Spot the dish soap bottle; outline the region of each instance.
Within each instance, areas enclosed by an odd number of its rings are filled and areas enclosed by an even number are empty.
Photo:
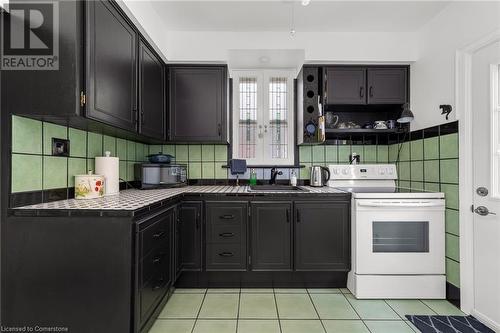
[[[251,169],[250,177],[249,182],[250,186],[255,185],[257,184],[257,177],[255,169]]]
[[[297,177],[295,171],[296,170],[291,170],[290,177],[290,185],[293,186],[297,186]]]

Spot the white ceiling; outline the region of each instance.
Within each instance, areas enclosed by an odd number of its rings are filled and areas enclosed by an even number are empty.
[[[294,27],[297,31],[312,32],[410,32],[417,30],[446,6],[450,2],[442,1],[328,1],[312,0],[308,6],[302,6],[300,1],[272,0],[256,1],[182,1],[158,0],[150,3],[156,11],[167,30],[176,31],[289,31],[292,26],[292,12],[294,12]]]

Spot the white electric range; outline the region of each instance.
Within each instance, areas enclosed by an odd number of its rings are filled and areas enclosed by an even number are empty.
[[[396,187],[397,173],[396,166],[391,164],[362,164],[358,165],[329,165],[331,177],[327,185],[352,193],[351,249],[352,265],[348,277],[348,288],[356,298],[419,298],[445,298],[446,279],[445,274],[445,206],[444,193],[418,191]]]

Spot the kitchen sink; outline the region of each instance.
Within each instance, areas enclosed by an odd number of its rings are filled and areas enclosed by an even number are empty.
[[[251,185],[250,187],[250,191],[260,192],[264,192],[269,191],[269,192],[284,191],[284,192],[289,191],[297,191],[308,192],[308,190],[297,186],[285,185]]]

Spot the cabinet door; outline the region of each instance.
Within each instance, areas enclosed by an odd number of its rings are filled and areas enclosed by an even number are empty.
[[[325,84],[326,104],[366,104],[366,69],[362,68],[334,67],[326,67],[326,80]]]
[[[295,202],[295,266],[296,270],[325,270],[348,271],[350,268],[350,225],[349,202],[317,202],[313,203],[309,202]]]
[[[166,93],[165,89],[164,66],[162,61],[141,39],[139,47],[139,82],[140,104],[140,121],[139,125],[140,133],[146,136],[162,140],[164,140],[166,123],[165,115],[166,111],[164,98]]]
[[[252,270],[291,270],[291,225],[290,221],[291,217],[291,208],[292,204],[288,202],[260,202],[251,204],[252,234],[252,247],[251,264]]]
[[[248,216],[247,203],[243,202],[206,202],[206,242],[207,246],[206,257],[206,270],[246,270],[247,264],[247,218]]]
[[[145,323],[149,318],[154,310],[161,301],[169,288],[172,284],[172,246],[173,236],[172,232],[175,214],[175,209],[171,208],[160,215],[153,218],[155,221],[145,229],[140,232],[140,253],[139,257],[140,277],[140,319],[141,323]]]
[[[180,209],[180,223],[181,233],[180,237],[181,265],[181,270],[201,270],[201,220],[202,202],[186,202],[181,204]]]
[[[169,140],[180,142],[226,142],[227,94],[226,67],[170,67],[169,72]]]
[[[367,73],[368,77],[368,104],[404,104],[407,100],[407,72],[406,68],[374,68],[372,69],[368,69]]]
[[[87,52],[86,57],[87,69],[87,87],[86,116],[92,119],[127,130],[136,131],[137,93],[137,43],[138,37],[136,32],[129,23],[109,1],[87,1]]]

